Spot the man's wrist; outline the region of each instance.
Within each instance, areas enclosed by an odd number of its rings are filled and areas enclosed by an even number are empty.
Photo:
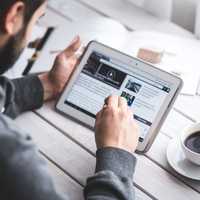
[[[48,72],[46,73],[41,74],[38,76],[42,84],[44,91],[44,101],[52,100],[52,99],[56,98],[58,94],[55,89],[54,86],[54,85],[50,79],[49,74]]]

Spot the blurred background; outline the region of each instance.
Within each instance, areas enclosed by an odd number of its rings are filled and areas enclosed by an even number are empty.
[[[171,21],[192,32],[198,37],[200,37],[200,9],[199,7],[200,1],[198,0],[150,0],[128,0],[132,3],[143,8],[147,11],[158,17],[166,19]]]
[[[181,94],[192,95],[200,94],[199,80],[200,78],[199,62],[200,42],[200,0],[48,0],[48,8],[45,17],[40,20],[33,33],[32,42],[16,64],[15,68],[11,70],[7,73],[8,77],[19,77],[31,73],[39,73],[49,70],[53,64],[55,58],[59,52],[67,46],[75,35],[81,35],[83,46],[87,45],[89,41],[96,40],[130,55],[144,60],[164,70],[174,73],[182,78],[185,84]],[[148,54],[153,52],[154,57],[146,60]],[[35,48],[32,48],[36,42]],[[145,54],[140,52],[146,52]]]

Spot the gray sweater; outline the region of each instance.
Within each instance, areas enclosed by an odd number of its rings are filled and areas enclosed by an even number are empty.
[[[47,167],[45,162],[40,155],[37,148],[28,134],[28,129],[25,133],[14,123],[13,119],[23,112],[41,107],[43,102],[43,88],[39,79],[35,76],[30,76],[23,78],[11,81],[3,77],[0,77],[0,109],[2,112],[0,115],[0,200],[67,200],[68,198],[61,195],[55,189],[53,181],[47,171]],[[135,199],[134,188],[132,182],[136,160],[133,155],[123,150],[112,148],[106,148],[102,149],[99,149],[96,154],[97,159],[95,175],[87,179],[87,184],[84,190],[85,199],[92,200],[131,200]]]

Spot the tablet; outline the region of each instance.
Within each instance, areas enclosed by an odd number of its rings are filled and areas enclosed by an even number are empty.
[[[88,44],[88,45],[79,65],[73,74],[56,106],[57,110],[79,121],[92,128],[94,127],[96,114],[103,108],[105,98],[111,95],[116,95],[124,97],[127,101],[128,106],[133,110],[135,119],[140,127],[140,133],[139,143],[137,149],[138,152],[144,152],[148,151],[160,129],[163,122],[170,110],[182,87],[183,83],[181,79],[171,74],[154,67],[153,66],[138,59],[124,54],[100,43],[93,41]]]

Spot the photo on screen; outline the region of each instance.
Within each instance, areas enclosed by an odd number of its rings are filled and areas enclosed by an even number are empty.
[[[129,79],[127,84],[126,84],[125,88],[137,94],[138,92],[139,94],[140,88],[141,90],[142,85],[135,82],[130,79]]]
[[[96,79],[117,89],[119,89],[121,86],[126,77],[127,74],[109,65],[109,58],[107,58],[99,53],[93,52],[90,56],[86,64],[83,69],[83,73],[84,73]]]
[[[118,89],[120,88],[124,80],[125,80],[126,74],[108,65],[104,64],[102,64],[97,75],[98,75],[98,78],[102,79],[104,83],[106,83]]]
[[[93,52],[90,56],[85,66],[84,67],[83,71],[88,74],[91,75],[95,75],[97,73],[98,69],[99,68],[101,63],[100,62],[101,57],[102,59],[101,55],[97,54],[98,53]]]
[[[121,97],[124,97],[127,101],[128,106],[132,106],[133,103],[135,99],[135,96],[131,95],[128,93],[124,91],[123,91],[121,95]]]

